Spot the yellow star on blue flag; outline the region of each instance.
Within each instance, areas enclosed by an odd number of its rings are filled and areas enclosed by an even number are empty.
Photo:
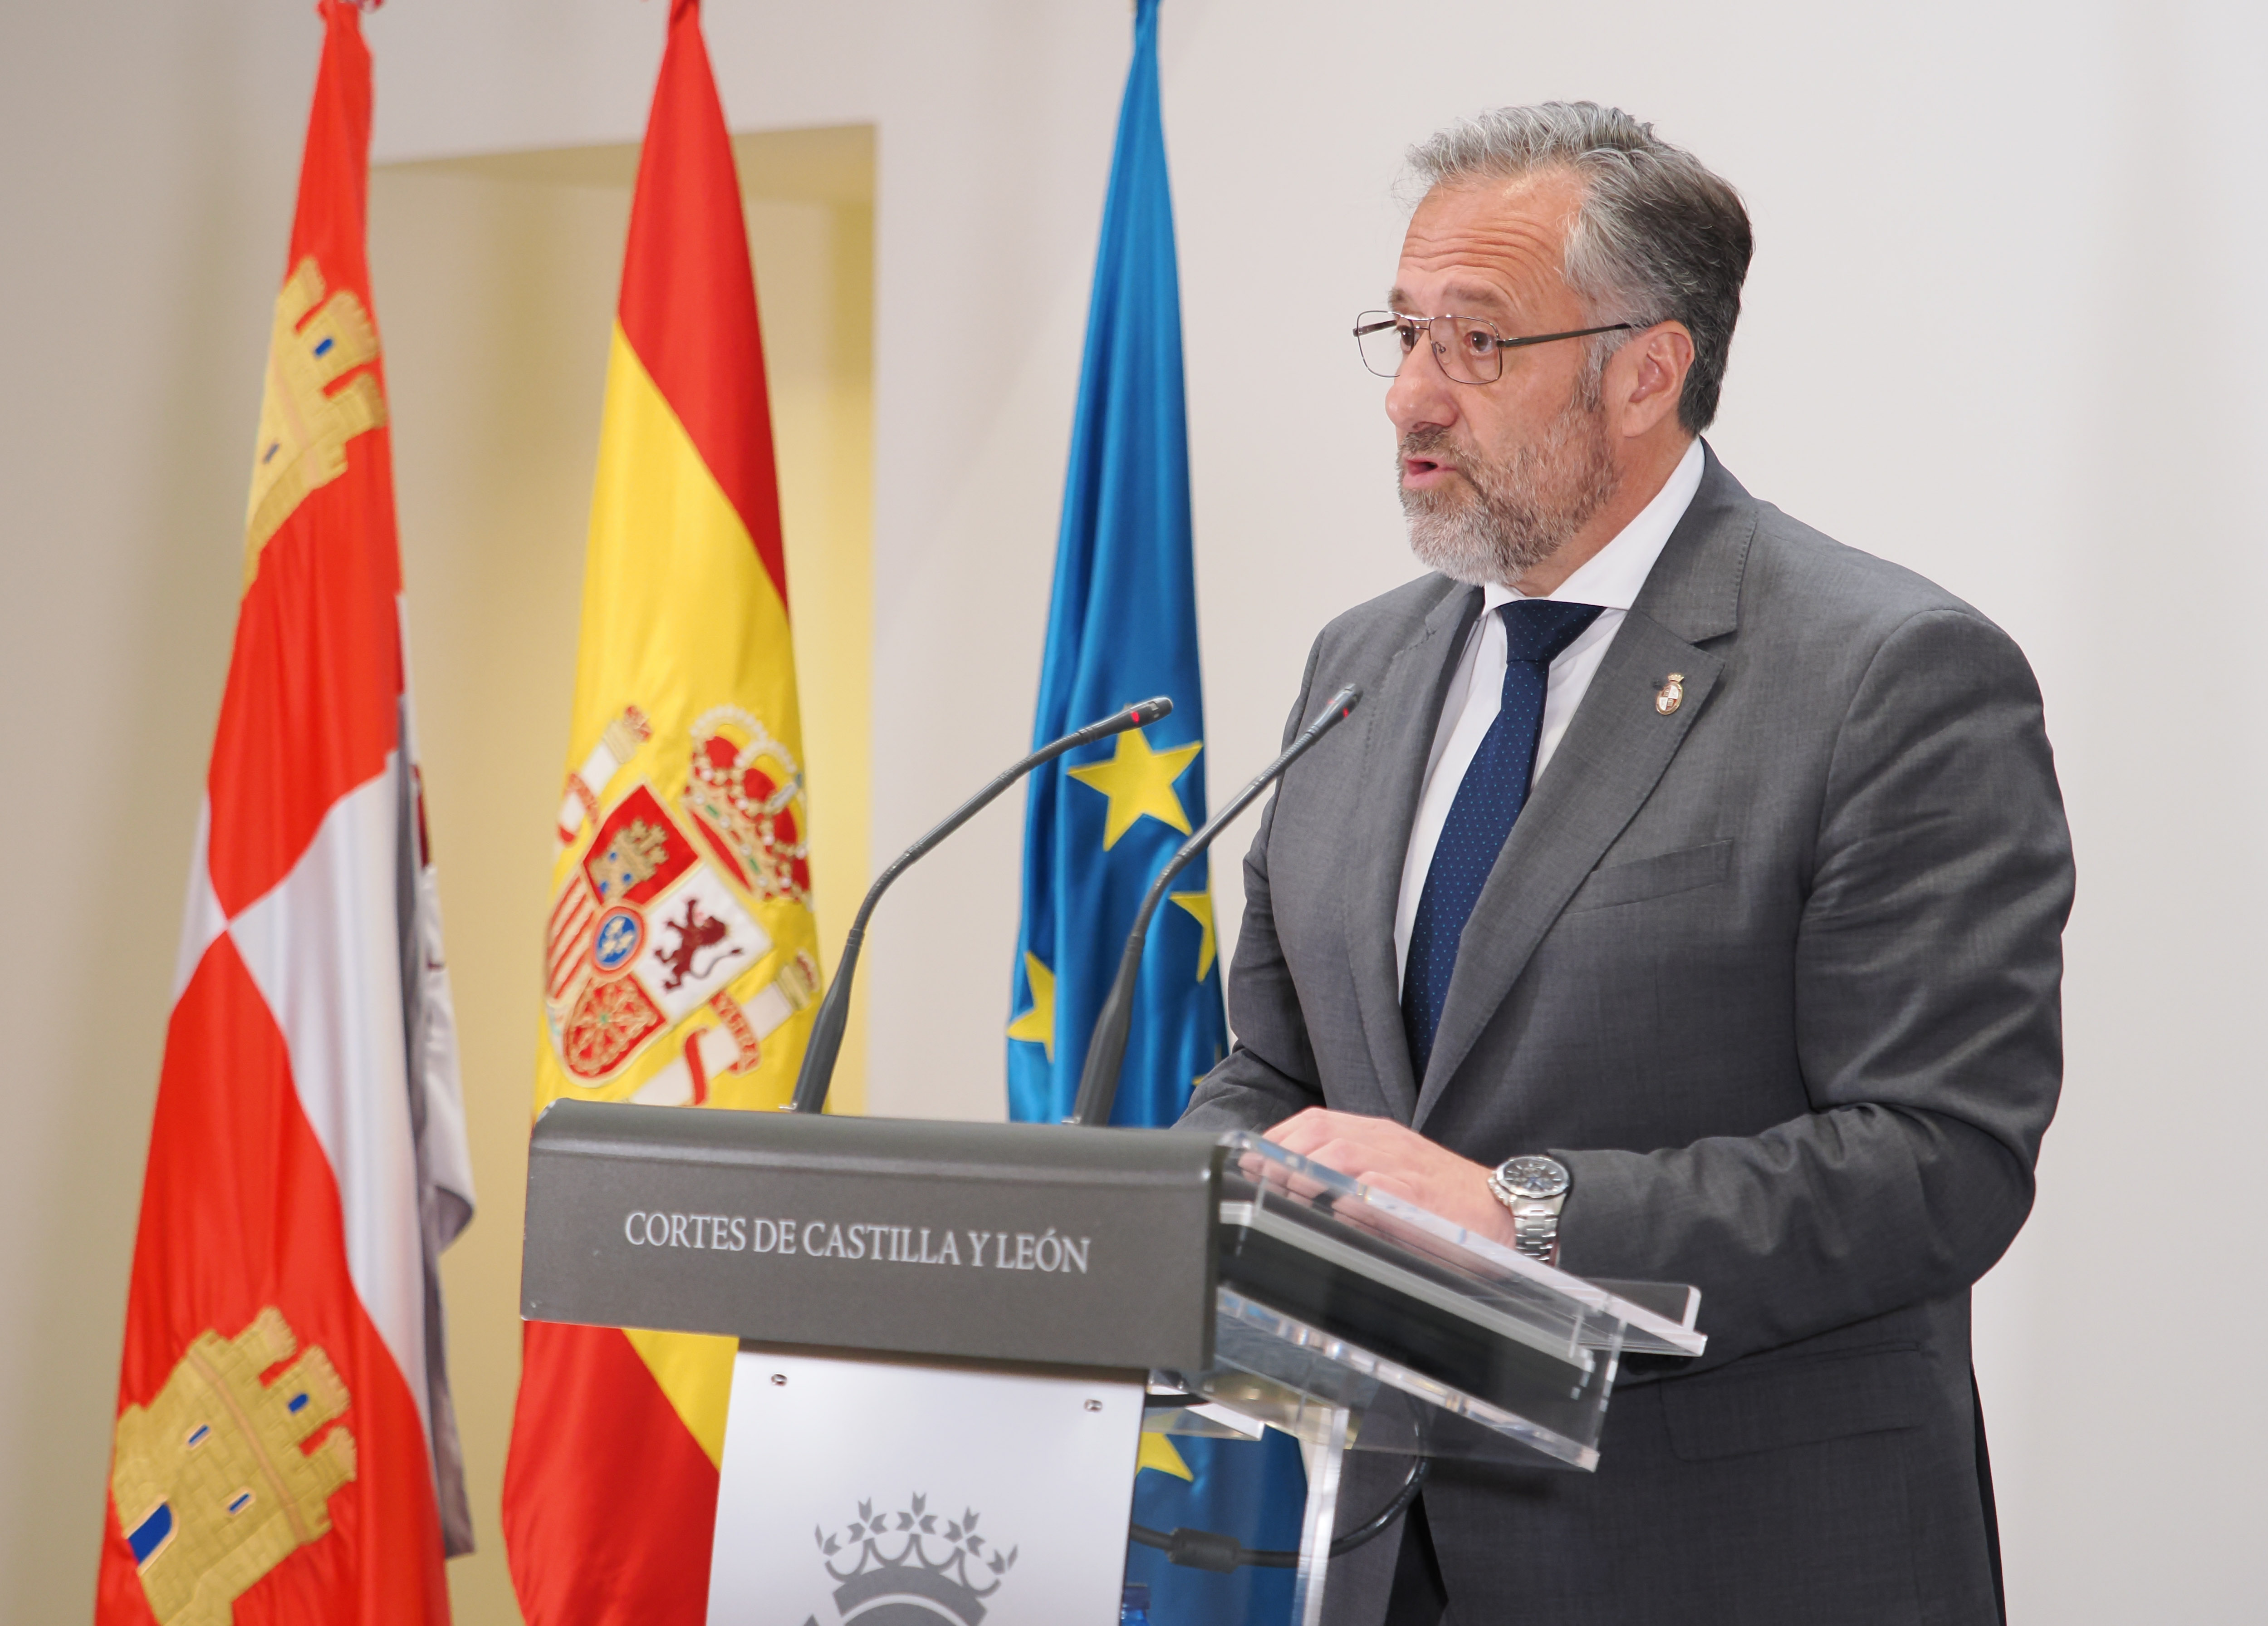
[[[1168,893],[1167,900],[1188,913],[1198,924],[1201,934],[1197,955],[1196,979],[1202,982],[1210,973],[1217,955],[1217,942],[1212,901],[1209,891]]]
[[[1069,777],[1101,792],[1109,802],[1101,841],[1108,852],[1139,817],[1149,817],[1187,836],[1193,829],[1174,787],[1174,781],[1203,750],[1201,742],[1153,753],[1139,728],[1116,735],[1114,756],[1107,761],[1068,769]]]
[[[1024,957],[1027,980],[1032,998],[1031,1007],[1015,1017],[1006,1031],[1008,1038],[1040,1043],[1050,1061],[1054,1052],[1055,979],[1048,967],[1035,956],[1027,953]]]

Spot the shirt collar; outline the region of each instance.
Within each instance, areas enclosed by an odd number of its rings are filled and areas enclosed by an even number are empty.
[[[1699,487],[1706,464],[1701,441],[1697,435],[1657,494],[1624,528],[1548,595],[1549,599],[1626,610],[1633,604],[1660,555]],[[1484,613],[1504,603],[1528,596],[1498,584],[1486,584],[1484,590]]]

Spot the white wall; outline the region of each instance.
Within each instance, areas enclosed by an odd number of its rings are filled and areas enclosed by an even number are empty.
[[[1979,1296],[1979,1362],[1997,1450],[2013,1618],[2026,1623],[2248,1615],[2263,1403],[2242,1374],[2267,1328],[2253,1181],[2268,1072],[2245,997],[2268,880],[2252,831],[2262,784],[2264,681],[2247,622],[2268,584],[2260,287],[2268,140],[2254,114],[2268,25],[2250,4],[1923,4],[1863,11],[1776,0],[1557,11],[1468,0],[1166,0],[1164,81],[1188,321],[1201,598],[1216,788],[1267,755],[1313,630],[1336,610],[1410,574],[1388,480],[1385,425],[1343,329],[1388,279],[1399,227],[1385,196],[1399,149],[1452,114],[1492,102],[1589,94],[1649,116],[1744,188],[1760,245],[1716,444],[1750,488],[1838,536],[1933,575],[2010,627],[2040,670],[2080,853],[2080,898],[2069,937],[2069,1083],[2031,1227]],[[0,474],[4,474],[8,896],[37,932],[9,935],[0,1312],[0,1614],[82,1607],[99,1517],[112,1364],[182,858],[225,644],[242,455],[313,51],[303,5],[212,0],[160,8],[11,7],[0,13]],[[1026,736],[1095,225],[1128,38],[1123,1],[712,0],[711,41],[734,126],[879,124],[875,846],[891,851]],[[632,139],[642,127],[663,11],[620,0],[398,0],[373,19],[381,159]],[[872,950],[873,1104],[885,1112],[995,1112],[1014,921],[1018,809],[1000,807],[900,887]],[[1307,350],[1250,359],[1256,317],[1310,336]],[[973,698],[970,715],[940,729],[925,702],[945,679]]]

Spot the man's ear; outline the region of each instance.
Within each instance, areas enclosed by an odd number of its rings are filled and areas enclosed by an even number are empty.
[[[1620,404],[1621,432],[1625,439],[1636,439],[1651,432],[1666,418],[1675,417],[1695,351],[1690,333],[1682,322],[1668,321],[1644,330],[1623,345],[1609,361],[1609,396]]]

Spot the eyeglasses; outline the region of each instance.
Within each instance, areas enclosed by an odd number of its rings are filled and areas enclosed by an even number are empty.
[[[1417,348],[1422,333],[1448,379],[1458,383],[1485,385],[1502,376],[1505,350],[1638,328],[1643,324],[1623,322],[1565,332],[1507,338],[1485,319],[1448,314],[1434,317],[1419,317],[1381,310],[1362,312],[1353,329],[1364,366],[1373,373],[1390,379],[1397,376],[1404,361]]]

